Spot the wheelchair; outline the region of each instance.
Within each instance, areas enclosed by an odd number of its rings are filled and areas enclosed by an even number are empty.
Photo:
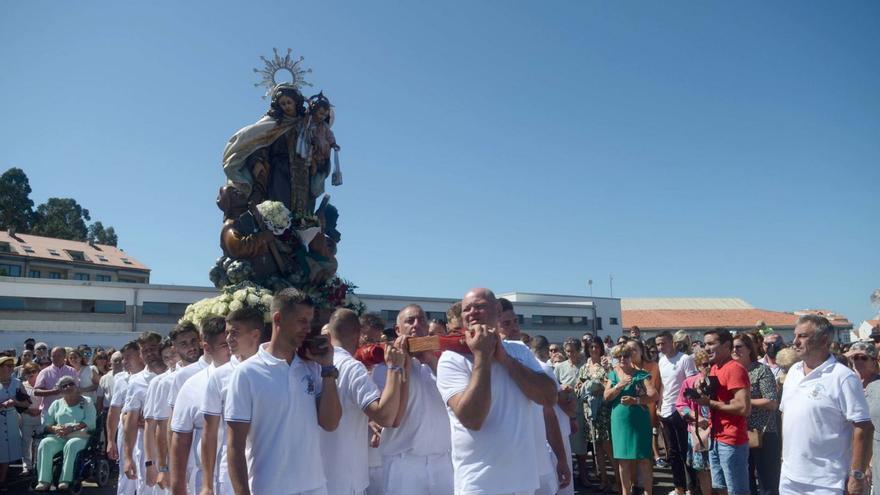
[[[49,493],[67,493],[71,495],[80,495],[83,491],[83,482],[88,481],[94,483],[99,487],[103,487],[109,485],[111,481],[111,464],[106,455],[103,434],[104,419],[102,414],[97,417],[95,430],[90,433],[86,447],[77,454],[73,471],[73,479],[66,490],[61,491],[56,488],[61,474],[63,459],[63,453],[60,452],[53,457],[52,470],[52,478]],[[29,486],[30,492],[39,493],[34,490],[38,483],[37,464],[35,455],[35,466]],[[40,441],[48,435],[44,434],[34,435],[35,443],[35,450]]]

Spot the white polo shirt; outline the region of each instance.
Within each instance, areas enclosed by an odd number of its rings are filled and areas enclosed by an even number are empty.
[[[173,409],[180,390],[186,381],[200,371],[208,367],[210,363],[207,359],[207,356],[203,355],[194,363],[181,367],[179,366],[177,371],[172,378],[171,387],[168,396],[168,405]]]
[[[136,411],[141,412],[144,406],[147,390],[150,382],[158,375],[150,371],[149,368],[145,368],[141,372],[134,375],[129,380],[126,394],[126,398],[121,411],[126,413]]]
[[[398,428],[388,427],[384,428],[380,444],[383,457],[404,454],[419,456],[428,456],[450,452],[451,446],[449,421],[441,395],[437,388],[436,379],[430,367],[411,357],[410,371],[406,384],[408,391],[408,402],[401,423]],[[387,374],[387,367],[384,363],[374,366],[372,374],[372,378],[380,390],[384,390]]]
[[[832,356],[804,377],[803,362],[798,362],[790,369],[785,382],[780,407],[783,414],[783,463],[781,472],[784,477],[796,482],[843,490],[851,465],[853,423],[871,421],[870,412],[859,378],[852,370],[841,364]]]
[[[658,412],[661,417],[667,418],[675,412],[675,405],[682,385],[687,377],[695,375],[697,371],[693,358],[686,354],[679,352],[670,359],[664,354],[660,354],[659,364],[659,368],[662,384],[662,402]]]
[[[171,408],[168,403],[168,398],[175,375],[181,367],[178,366],[153,380],[150,384],[155,383],[155,387],[152,398],[147,404],[144,411],[145,418],[160,421],[170,419],[171,413]]]
[[[205,423],[203,415],[200,411],[204,396],[211,374],[216,369],[213,365],[209,365],[186,381],[180,390],[178,399],[174,408],[170,424],[171,431],[179,433],[192,433],[193,437],[187,463],[187,471],[193,470],[200,471],[201,467],[200,447],[201,433]]]
[[[224,412],[227,422],[250,422],[246,453],[250,488],[253,494],[295,494],[321,488],[326,483],[322,466],[317,408],[317,400],[321,392],[320,364],[302,360],[297,355],[289,365],[286,360],[276,358],[266,351],[267,344],[262,344],[256,355],[237,366],[230,379]]]
[[[201,412],[206,415],[220,416],[217,439],[218,451],[215,464],[215,472],[218,482],[231,483],[229,476],[227,462],[227,451],[225,438],[226,422],[223,416],[229,381],[234,370],[241,362],[233,355],[229,362],[219,367],[210,375],[201,406]]]
[[[131,375],[127,372],[123,371],[113,376],[113,393],[111,396],[110,406],[122,409],[125,403],[128,380]]]
[[[145,419],[150,419],[155,420],[158,419],[150,414],[157,409],[158,402],[157,395],[160,383],[169,375],[173,372],[173,368],[170,368],[163,373],[157,376],[151,380],[147,389],[144,406],[142,412]]]
[[[342,409],[342,417],[336,430],[331,433],[320,429],[321,443],[321,451],[325,472],[334,473],[327,477],[327,492],[331,494],[362,493],[369,486],[368,452],[369,446],[362,441],[368,434],[368,418],[364,411],[366,407],[380,399],[380,394],[377,386],[371,379],[365,366],[353,358],[349,352],[340,347],[334,347],[334,364],[340,372],[337,381],[337,388]]]
[[[526,397],[503,367],[493,360],[491,372],[491,404],[489,412],[480,430],[470,430],[463,426],[451,408],[447,407],[452,429],[452,459],[456,494],[466,495],[475,494],[532,492],[539,487],[539,477],[535,466],[536,456],[524,454],[535,449],[535,438],[534,403]],[[473,367],[473,357],[447,351],[442,354],[438,364],[438,377],[437,384],[445,404],[454,396],[465,391],[469,383]],[[510,356],[537,373],[545,373],[525,344],[505,340],[502,344]]]

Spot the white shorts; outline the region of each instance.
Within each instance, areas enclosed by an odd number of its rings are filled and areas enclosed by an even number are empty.
[[[453,470],[450,453],[427,456],[417,456],[405,454],[393,456],[383,456],[385,495],[410,495],[414,494],[427,495],[451,495],[454,491],[454,485]]]
[[[801,483],[794,481],[782,476],[781,478],[779,490],[779,495],[842,495],[845,491],[842,489],[837,489],[813,485]]]

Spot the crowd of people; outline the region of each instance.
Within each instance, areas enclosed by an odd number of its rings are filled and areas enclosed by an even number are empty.
[[[338,308],[318,336],[312,333],[315,306],[302,292],[286,288],[272,298],[270,331],[259,310],[245,307],[195,325],[183,321],[166,336],[147,331],[120,349],[63,348],[29,340],[18,357],[8,351],[0,359],[0,492],[7,490],[8,464],[21,459],[23,475],[36,470],[34,490],[66,489],[74,482],[73,461],[93,434],[103,438],[108,458],[119,462],[118,494],[226,495],[269,494],[572,494],[576,484],[610,493],[654,494],[653,474],[657,467],[671,470],[674,494],[786,495],[867,494],[872,488],[870,459],[880,446],[872,425],[880,421],[880,328],[868,340],[840,346],[827,319],[811,315],[799,317],[790,347],[779,334],[761,325],[751,332],[707,331],[695,341],[684,330],[644,339],[636,326],[615,342],[589,334],[560,343],[521,332],[513,304],[485,289],[473,289],[449,309],[446,322],[428,321],[424,309],[414,304],[403,307],[390,329],[380,317]],[[454,335],[459,343],[446,348],[438,338],[430,349],[410,352],[409,338]],[[53,458],[62,453],[61,473],[53,474]]]

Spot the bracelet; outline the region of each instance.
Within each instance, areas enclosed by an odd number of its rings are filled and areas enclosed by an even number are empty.
[[[404,370],[402,366],[398,366],[396,365],[388,368],[388,371],[393,372],[403,373]]]

